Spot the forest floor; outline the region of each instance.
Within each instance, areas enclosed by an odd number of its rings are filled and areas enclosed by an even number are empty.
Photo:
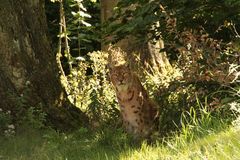
[[[148,145],[144,142],[139,145],[133,144],[123,132],[119,130],[105,130],[94,132],[85,130],[87,129],[82,128],[75,132],[67,134],[61,133],[51,130],[35,130],[25,129],[21,131],[16,135],[11,137],[0,137],[0,160],[179,160],[240,160],[240,131],[232,127],[222,127],[225,129],[215,130],[211,129],[205,130],[201,136],[189,136],[190,134],[186,137],[186,133],[179,133],[171,138],[159,141],[152,145]]]

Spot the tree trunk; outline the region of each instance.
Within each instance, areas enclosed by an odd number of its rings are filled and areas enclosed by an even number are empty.
[[[160,50],[164,48],[164,43],[162,39],[158,40],[155,44],[148,42],[144,44],[139,44],[135,37],[131,36],[125,36],[127,37],[123,39],[116,43],[115,45],[119,47],[129,55],[132,53],[136,53],[136,52],[140,54],[140,58],[142,63],[146,68],[151,70],[153,72],[159,72],[163,74],[167,73],[171,68],[172,68],[170,63],[165,52],[160,52]],[[113,14],[113,10],[116,6],[118,2],[118,0],[101,0],[101,21],[104,22],[108,20]],[[107,44],[102,44],[102,50],[105,51],[109,48]],[[111,37],[107,37],[109,38],[107,39],[111,41]],[[148,36],[146,35],[142,35],[146,37]]]
[[[47,114],[47,119],[50,124],[59,129],[67,130],[85,123],[87,119],[85,115],[81,111],[70,104],[66,94],[61,85],[59,78],[55,57],[51,50],[49,41],[47,37],[47,30],[44,4],[44,0],[8,0],[6,1],[1,1],[0,6],[0,88],[0,108],[12,111],[13,116],[16,116],[25,111],[30,107],[41,107]]]

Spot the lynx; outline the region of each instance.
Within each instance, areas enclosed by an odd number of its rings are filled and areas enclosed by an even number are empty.
[[[134,135],[136,137],[148,137],[151,133],[154,126],[154,120],[157,114],[156,106],[150,99],[148,95],[146,90],[145,90],[136,74],[131,71],[127,63],[115,65],[121,61],[115,59],[111,55],[110,66],[110,79],[115,89],[117,98],[119,104],[124,126],[125,126],[127,132]],[[114,52],[122,52],[121,50],[111,49],[112,54],[117,54]],[[116,62],[114,65],[114,61]]]

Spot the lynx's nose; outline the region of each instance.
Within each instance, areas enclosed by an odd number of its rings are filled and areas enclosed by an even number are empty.
[[[119,84],[124,84],[124,79],[119,79],[118,85]]]
[[[119,84],[123,84],[123,80],[119,80]]]

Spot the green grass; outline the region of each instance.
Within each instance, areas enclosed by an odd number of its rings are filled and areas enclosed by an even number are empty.
[[[150,145],[145,142],[139,143],[134,142],[131,138],[126,135],[121,129],[113,128],[109,126],[96,131],[92,131],[82,128],[71,133],[60,133],[50,129],[40,130],[23,127],[17,130],[17,135],[10,137],[0,136],[0,160],[179,160],[240,160],[240,130],[235,129],[229,125],[232,119],[228,117],[224,117],[220,114],[212,114],[205,109],[207,108],[199,104],[198,113],[195,109],[191,108],[189,112],[184,112],[181,119],[182,125],[178,132],[168,137],[160,138],[155,137],[156,142]]]
[[[224,131],[219,133],[207,136],[203,138],[197,139],[194,142],[177,144],[173,142],[169,142],[165,145],[158,144],[156,147],[151,147],[144,145],[138,150],[133,150],[128,154],[119,158],[122,159],[130,159],[128,160],[137,159],[141,159],[154,160],[171,159],[175,160],[176,159],[183,160],[192,159],[201,160],[205,159],[228,160],[239,159],[240,155],[240,144],[239,140],[240,136],[237,132],[232,130]]]
[[[112,131],[108,130],[96,132],[91,132],[81,129],[79,131],[69,134],[58,133],[52,130],[40,131],[24,130],[14,137],[7,138],[1,137],[0,140],[0,159],[9,160],[119,160],[165,160],[173,160],[177,159],[182,160],[202,160],[206,159],[221,160],[238,160],[240,156],[240,136],[239,131],[235,130],[232,128],[225,128],[223,131],[217,131],[205,132],[203,136],[198,136],[191,140],[187,139],[183,134],[179,134],[167,140],[158,141],[153,145],[147,145],[145,142],[138,146],[134,145],[125,134],[117,130]]]

